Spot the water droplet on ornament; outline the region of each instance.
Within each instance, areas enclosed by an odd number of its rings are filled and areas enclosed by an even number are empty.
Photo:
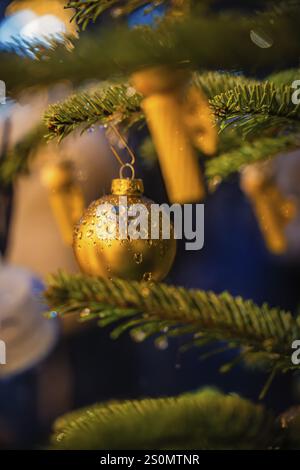
[[[130,334],[131,338],[136,342],[142,342],[145,338],[146,336],[144,332],[142,331],[132,331]]]
[[[91,238],[91,237],[93,234],[94,233],[93,230],[88,230],[86,236],[87,234],[87,238]]]
[[[156,348],[162,350],[166,350],[168,347],[168,339],[165,337],[161,337],[156,340],[155,343]]]
[[[113,224],[109,225],[107,227],[107,233],[112,234],[115,232],[116,228],[117,227]]]
[[[134,253],[134,259],[136,263],[137,264],[141,264],[143,260],[143,256],[142,253]]]
[[[86,317],[90,314],[90,310],[89,308],[85,308],[80,314],[81,319],[82,318]]]
[[[116,218],[116,216],[114,212],[113,211],[109,213],[108,213],[106,217],[108,221],[110,221],[115,222]]]
[[[150,272],[145,272],[143,275],[143,281],[147,282],[151,281],[152,277],[152,273]]]

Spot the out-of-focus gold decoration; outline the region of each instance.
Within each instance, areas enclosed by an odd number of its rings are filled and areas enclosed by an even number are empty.
[[[80,186],[77,181],[74,168],[73,162],[69,161],[64,161],[59,163],[47,165],[42,171],[42,180],[49,192],[49,199],[52,210],[59,227],[63,239],[66,244],[71,245],[72,243],[74,226],[80,218],[84,209],[84,197]]]
[[[249,198],[253,207],[267,246],[270,251],[276,254],[283,254],[287,249],[287,241],[285,233],[286,226],[291,220],[295,218],[297,210],[295,202],[289,198],[285,197],[277,186],[272,174],[269,164],[256,164],[250,165],[243,170],[241,177],[241,187],[244,192]]]
[[[217,134],[217,129],[214,123],[214,119],[206,98],[202,91],[194,86],[190,86],[187,91],[184,106],[184,112],[182,116],[183,122],[189,133],[191,139],[194,146],[202,151],[205,155],[210,156],[214,155],[217,150],[217,143],[218,139]]]
[[[9,16],[18,12],[22,10],[30,10],[40,16],[47,15],[52,15],[56,17],[61,20],[64,24],[66,28],[66,33],[70,35],[77,35],[76,30],[76,25],[73,21],[72,23],[71,20],[73,13],[71,9],[65,9],[64,7],[66,2],[63,0],[16,0],[11,2],[7,8],[5,14]]]
[[[73,246],[76,259],[82,271],[87,274],[100,276],[109,278],[118,277],[130,280],[145,281],[159,281],[166,277],[173,263],[176,252],[176,242],[171,226],[171,237],[167,239],[162,239],[162,233],[159,228],[159,239],[151,239],[151,206],[153,202],[143,196],[143,182],[139,179],[120,178],[112,180],[112,194],[103,197],[93,202],[85,212],[75,229]],[[140,233],[144,238],[133,239],[130,235],[129,225],[133,219],[127,215],[127,211],[131,208],[133,204],[137,204],[149,213],[146,234],[142,233],[144,227],[140,228]],[[122,239],[121,234],[124,230],[124,225],[128,235]],[[120,202],[125,195],[124,204]],[[110,233],[113,238],[106,238]],[[113,206],[113,211],[108,208]]]
[[[184,203],[202,200],[205,194],[205,188],[196,153],[194,146],[201,150],[205,155],[212,155],[216,152],[217,142],[217,134],[211,110],[205,97],[198,88],[191,84],[191,75],[187,70],[179,69],[173,69],[169,67],[161,66],[135,72],[132,77],[133,86],[144,95],[142,105],[159,159],[169,198],[171,202]]]
[[[181,18],[190,14],[191,8],[190,1],[188,0],[171,0],[169,8],[167,12],[167,17],[174,19],[181,19]]]

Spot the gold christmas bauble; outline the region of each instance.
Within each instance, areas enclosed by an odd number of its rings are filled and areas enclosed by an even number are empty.
[[[176,252],[176,244],[172,224],[169,238],[162,238],[161,225],[157,230],[157,237],[151,238],[151,226],[153,226],[153,216],[151,220],[152,201],[143,196],[143,185],[142,180],[121,178],[112,180],[112,194],[103,197],[95,201],[87,208],[75,229],[73,243],[74,253],[81,270],[85,273],[109,278],[118,277],[130,280],[145,281],[159,281],[166,277],[172,266]],[[141,210],[143,214],[148,213],[147,226],[138,223],[138,219],[141,214]],[[133,211],[133,207],[141,209],[137,211]]]

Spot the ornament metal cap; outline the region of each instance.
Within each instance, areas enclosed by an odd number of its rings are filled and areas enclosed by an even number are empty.
[[[121,196],[124,195],[142,195],[144,191],[144,187],[143,182],[141,179],[119,178],[117,178],[112,180],[112,184],[111,188],[112,194]]]

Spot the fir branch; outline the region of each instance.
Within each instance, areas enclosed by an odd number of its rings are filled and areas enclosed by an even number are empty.
[[[300,80],[300,69],[298,68],[293,68],[295,69],[291,69],[283,70],[279,72],[271,74],[268,78],[268,80],[277,86],[284,85],[292,86],[293,81],[298,80]]]
[[[83,132],[95,124],[107,125],[112,122],[117,123],[121,122],[130,126],[142,118],[142,114],[140,108],[141,96],[137,93],[129,94],[130,88],[125,85],[116,85],[102,88],[92,93],[78,93],[68,98],[65,102],[49,106],[44,118],[45,123],[49,131],[48,138],[58,137],[61,140],[76,129],[81,128]]]
[[[113,17],[119,17],[128,15],[137,9],[144,6],[148,6],[152,4],[152,8],[154,8],[161,4],[166,2],[168,0],[92,0],[68,0],[66,7],[75,10],[75,12],[72,18],[82,30],[85,30],[90,22],[96,23],[94,22],[104,13],[110,11]]]
[[[271,128],[281,130],[295,127],[299,127],[300,115],[300,104],[295,105],[292,100],[292,95],[295,90],[291,87],[286,85],[276,86],[270,82],[253,85],[242,85],[216,96],[209,101],[214,111],[215,115],[219,118],[221,130],[230,127],[237,127],[242,130],[245,135],[261,132]]]
[[[178,8],[176,0],[87,0],[68,0],[65,8],[70,8],[75,11],[72,20],[76,21],[77,25],[84,31],[90,22],[94,23],[103,13],[110,12],[113,17],[117,18],[128,15],[137,9],[147,5],[146,12],[148,12],[163,4],[167,4],[167,8]],[[261,8],[266,8],[260,14],[260,23],[264,23],[267,21],[272,24],[272,20],[277,21],[280,16],[287,12],[293,11],[297,5],[295,0],[285,0],[285,2],[278,2],[278,0],[261,0]],[[214,0],[202,0],[199,6],[199,1],[185,0],[181,1],[194,7],[193,13],[196,11],[209,12],[211,7],[217,2]],[[252,0],[244,0],[244,5],[246,8],[252,5]],[[180,10],[185,7],[179,6]],[[229,6],[231,12],[233,7]],[[228,8],[225,4],[224,9]],[[239,9],[243,8],[239,5]]]
[[[272,447],[278,430],[273,416],[261,406],[252,403],[235,395],[225,395],[213,389],[205,389],[199,392],[186,394],[176,397],[136,400],[94,405],[59,418],[55,425],[55,432],[52,439],[54,448],[61,449],[167,449],[171,450],[180,449],[262,449]]]
[[[249,142],[244,142],[240,147],[234,148],[207,161],[205,167],[205,174],[208,180],[212,180],[216,178],[219,180],[225,179],[233,173],[241,170],[246,165],[260,161],[270,159],[282,152],[286,152],[300,147],[300,134],[293,134],[288,136],[274,137],[265,137]]]
[[[254,128],[261,130],[276,125],[281,131],[282,125],[286,127],[300,118],[300,106],[295,106],[290,99],[294,89],[283,85],[278,87],[269,82],[263,83],[252,80],[242,76],[227,73],[207,72],[205,73],[194,73],[193,78],[194,84],[204,90],[216,115],[221,119],[221,130],[231,126],[240,127],[248,132]],[[92,125],[97,123],[102,124],[108,124],[112,121],[125,124],[129,127],[139,121],[144,120],[144,115],[140,108],[141,94],[134,93],[134,89],[127,84],[120,85],[102,86],[98,90],[91,93],[77,93],[70,97],[64,102],[49,107],[45,117],[45,122],[49,130],[49,138],[58,137],[62,139],[71,132],[81,127],[84,131]]]
[[[300,7],[290,15],[283,13],[272,25],[266,23],[271,30],[269,34],[275,39],[273,45],[268,50],[257,47],[249,38],[249,32],[258,19],[256,15],[242,18],[239,14],[226,14],[196,15],[179,22],[161,22],[157,28],[140,27],[131,30],[124,27],[111,28],[94,34],[82,36],[79,41],[74,40],[74,50],[71,52],[61,45],[53,51],[43,48],[39,54],[33,51],[39,59],[34,61],[27,57],[21,58],[4,51],[0,53],[1,65],[1,79],[6,82],[8,92],[15,92],[27,86],[48,84],[61,79],[70,79],[74,84],[90,79],[105,79],[117,74],[128,74],[141,67],[159,64],[181,65],[185,64],[194,69],[205,70],[242,70],[246,73],[263,72],[277,70],[286,66],[296,66],[300,52]]]
[[[262,357],[266,360],[269,368],[284,371],[295,368],[291,362],[291,345],[293,340],[300,337],[300,317],[293,318],[291,314],[265,305],[259,307],[251,301],[245,301],[239,297],[234,298],[228,293],[216,294],[199,290],[188,290],[163,284],[131,282],[117,279],[109,280],[81,275],[69,275],[63,272],[50,277],[45,296],[51,308],[56,309],[61,316],[71,312],[83,312],[84,320],[99,318],[99,325],[103,326],[118,321],[122,322],[113,330],[112,337],[115,338],[128,329],[135,337],[140,339],[160,333],[167,337],[185,334],[187,328],[195,335],[193,340],[195,345],[203,339],[212,342],[217,340],[228,341],[231,347],[246,346],[245,359],[249,353],[253,364],[256,352],[260,362]]]
[[[80,92],[68,98],[66,101],[50,106],[46,112],[44,120],[49,132],[48,138],[59,137],[60,140],[76,129],[80,128],[84,131],[94,124],[108,124],[113,121],[115,123],[122,123],[129,127],[139,121],[144,120],[144,115],[140,108],[142,97],[139,93],[135,92],[131,86],[126,84],[118,85],[102,86],[97,90],[89,93],[84,93]],[[217,94],[222,93],[238,85],[251,85],[255,82],[244,77],[226,73],[210,72],[199,74],[194,72],[193,79],[195,85],[203,89],[208,97],[213,97]]]
[[[0,184],[5,186],[11,184],[19,175],[27,173],[29,164],[35,150],[44,137],[46,130],[43,124],[39,125],[27,134],[11,148],[10,147],[0,159]]]
[[[225,72],[213,72],[208,72],[199,73],[197,72],[193,74],[193,83],[201,89],[203,90],[207,97],[211,99],[218,95],[226,92],[239,86],[249,86],[254,85],[259,83],[258,81],[250,78],[245,77],[244,75],[240,74]]]
[[[234,172],[239,171],[242,166],[258,161],[271,158],[282,152],[297,148],[300,144],[299,134],[283,135],[276,136],[277,132],[282,130],[280,126],[273,133],[273,137],[267,136],[253,141],[240,143],[242,138],[238,132],[239,126],[233,127],[231,121],[228,126],[227,121],[232,119],[234,110],[234,125],[240,122],[243,131],[246,122],[253,132],[253,121],[257,127],[257,114],[259,117],[260,131],[262,122],[261,117],[263,113],[265,128],[269,129],[270,121],[274,126],[274,118],[284,119],[284,125],[297,120],[300,115],[299,106],[290,104],[291,88],[282,85],[278,87],[268,82],[264,84],[250,80],[242,76],[212,72],[200,74],[194,73],[194,83],[205,90],[217,115],[221,115],[224,120],[220,137],[220,149],[217,157],[207,162],[206,167],[206,176],[210,179],[219,178],[224,179]],[[94,124],[106,125],[111,122],[124,124],[127,128],[138,122],[144,122],[144,115],[140,108],[141,96],[132,89],[128,84],[103,87],[92,93],[80,93],[69,98],[64,102],[51,106],[45,116],[45,122],[49,131],[49,138],[59,137],[60,140],[74,130],[80,128],[84,131]],[[234,132],[223,131],[229,128],[233,128]],[[224,101],[227,107],[224,112]],[[292,126],[288,131],[293,131]],[[153,148],[148,146],[151,152]]]

